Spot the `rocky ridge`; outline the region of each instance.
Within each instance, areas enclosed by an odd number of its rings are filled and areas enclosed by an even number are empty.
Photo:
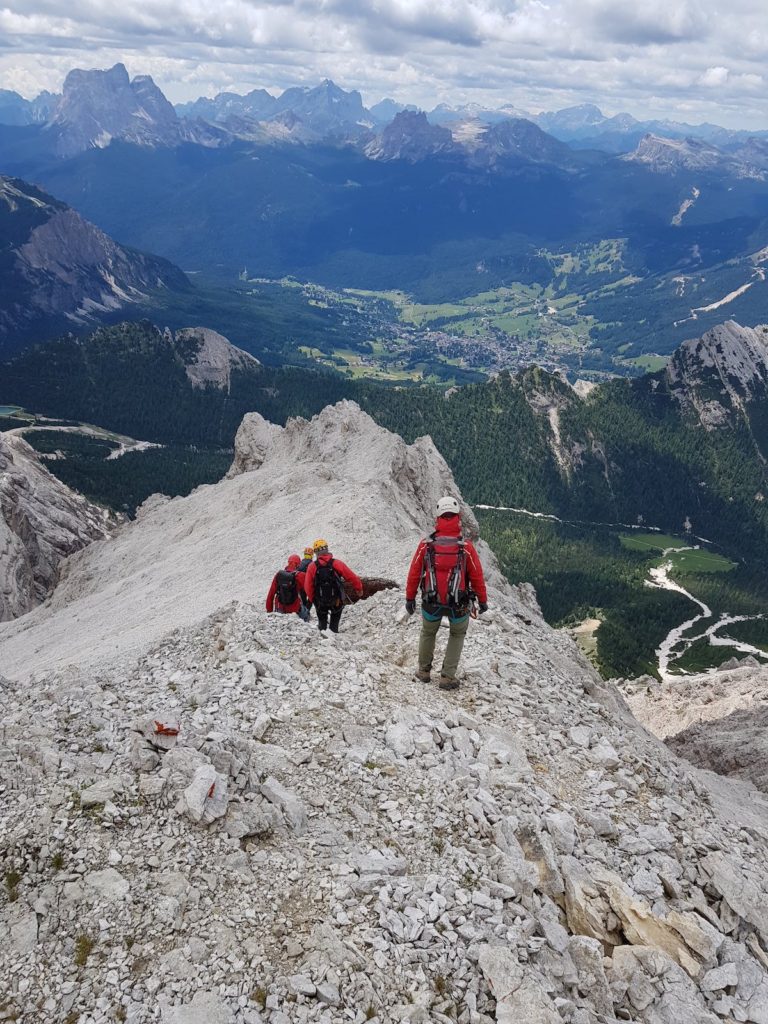
[[[92,540],[105,538],[114,520],[101,508],[92,504],[52,476],[42,464],[31,447],[20,437],[0,432],[0,621],[12,619],[25,614],[47,597],[57,581],[63,559],[88,545]]]
[[[380,134],[365,145],[364,152],[370,159],[383,161],[402,160],[417,162],[431,157],[459,152],[451,132],[448,128],[428,123],[427,115],[422,111],[403,110],[396,114],[391,123],[384,127]]]
[[[347,610],[339,637],[323,636],[294,617],[267,616],[233,586],[246,565],[256,592],[264,590],[294,518],[296,537],[309,528],[294,497],[315,481],[315,530],[342,538],[351,564],[402,579],[415,538],[427,528],[434,495],[454,485],[428,438],[410,446],[377,427],[352,404],[345,402],[310,421],[292,421],[281,431],[252,416],[239,436],[240,470],[229,480],[148,512],[111,541],[75,556],[49,616],[32,613],[26,633],[0,631],[2,710],[2,868],[6,883],[0,902],[0,1007],[21,1022],[283,1024],[348,1022],[586,1024],[715,1024],[736,1021],[763,1024],[768,1014],[767,803],[751,786],[707,776],[686,764],[637,724],[614,688],[601,683],[568,636],[546,626],[528,592],[507,586],[484,549],[491,585],[491,612],[471,625],[465,652],[463,689],[448,695],[412,680],[418,625],[402,615],[402,594],[385,590]],[[195,538],[208,593],[195,609],[185,603],[185,584],[162,563],[176,561],[184,531]],[[218,525],[219,562],[207,562],[208,514],[233,506],[261,532],[251,548],[230,518]],[[141,616],[178,628],[144,632],[139,643],[117,650],[110,586],[116,585],[129,632]],[[61,652],[61,617],[71,626],[73,612],[91,648]],[[120,546],[130,563],[133,596],[119,585],[118,563],[104,556]],[[152,600],[161,584],[182,608],[175,621]],[[101,619],[88,608],[87,590],[98,595]],[[222,590],[241,600],[224,605]],[[49,650],[37,650],[44,630]]]
[[[641,138],[635,150],[620,159],[641,164],[654,172],[664,174],[687,171],[726,173],[738,178],[764,179],[764,173],[761,168],[744,162],[734,155],[726,153],[710,143],[696,138],[670,138],[648,133]]]
[[[67,158],[91,148],[103,148],[116,139],[143,146],[175,146],[187,141],[206,146],[216,146],[229,138],[226,133],[202,121],[182,120],[149,75],[140,75],[131,80],[124,65],[118,63],[108,70],[72,70],[65,78],[62,94],[46,127],[55,140],[54,148],[58,156]]]
[[[0,176],[0,222],[7,245],[4,255],[0,285],[0,346],[6,338],[15,340],[37,330],[86,322],[104,312],[110,312],[146,298],[147,291],[159,288],[185,291],[190,284],[183,272],[166,260],[123,247],[71,208],[34,186],[18,179]]]
[[[451,472],[429,438],[421,438],[411,445],[380,427],[353,402],[341,402],[308,421],[292,418],[283,429],[267,423],[258,413],[248,416],[236,440],[235,465],[239,472],[219,484],[200,487],[189,496],[158,504],[115,532],[108,543],[84,550],[69,561],[68,572],[49,604],[26,617],[23,624],[0,627],[0,659],[6,676],[72,663],[92,663],[105,656],[145,648],[171,628],[191,625],[233,600],[250,601],[256,593],[265,595],[277,563],[318,536],[327,537],[333,550],[362,574],[399,580],[442,492],[458,494]],[[476,533],[477,525],[470,509],[462,503],[469,528]]]
[[[764,398],[768,390],[768,326],[744,327],[733,321],[726,321],[703,334],[700,338],[689,340],[679,347],[672,356],[664,372],[668,387],[684,408],[694,411],[706,428],[711,429],[728,424],[734,413],[742,415],[749,402],[756,398]]]

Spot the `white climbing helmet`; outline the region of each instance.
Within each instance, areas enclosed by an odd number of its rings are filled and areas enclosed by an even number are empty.
[[[437,516],[439,517],[447,513],[453,513],[458,515],[460,512],[460,507],[457,499],[451,496],[445,496],[438,500],[436,511]]]

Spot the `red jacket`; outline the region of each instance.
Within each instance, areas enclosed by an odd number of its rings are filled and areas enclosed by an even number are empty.
[[[354,588],[358,595],[362,597],[363,589],[362,581],[349,567],[339,560],[334,558],[329,552],[321,555],[313,562],[308,567],[304,586],[306,594],[310,602],[314,602],[314,582],[318,564],[324,565],[333,559],[333,569],[347,582]]]
[[[305,589],[305,572],[296,571],[296,579],[298,594],[296,600],[286,607],[281,606],[277,598],[277,573],[274,577],[266,599],[266,608],[267,612],[297,613],[302,604],[301,597],[302,593]],[[291,555],[288,560],[285,570],[293,572],[298,569],[301,561],[297,555]]]
[[[435,549],[435,572],[440,605],[448,605],[448,581],[457,559],[458,545],[438,545]],[[487,592],[480,560],[471,541],[466,540],[464,544],[466,559],[466,575],[471,588],[477,596],[479,603],[487,603]],[[412,561],[407,578],[406,591],[406,600],[414,600],[420,587],[426,568],[426,548],[429,539],[424,539],[419,544]],[[452,518],[441,517],[436,520],[435,537],[457,538],[461,536],[461,519],[457,516]]]

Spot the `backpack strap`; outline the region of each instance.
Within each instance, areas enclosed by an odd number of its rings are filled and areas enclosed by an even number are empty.
[[[424,541],[425,549],[422,567],[421,587],[423,604],[435,604],[438,600],[438,593],[435,560],[435,544],[436,536],[434,532]]]

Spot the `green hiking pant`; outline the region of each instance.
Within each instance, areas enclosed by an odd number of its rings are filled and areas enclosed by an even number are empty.
[[[449,636],[441,671],[441,675],[455,680],[469,622],[469,616],[456,617],[449,616]],[[422,626],[419,645],[419,670],[427,672],[432,669],[435,645],[442,617],[429,615],[422,610]]]

